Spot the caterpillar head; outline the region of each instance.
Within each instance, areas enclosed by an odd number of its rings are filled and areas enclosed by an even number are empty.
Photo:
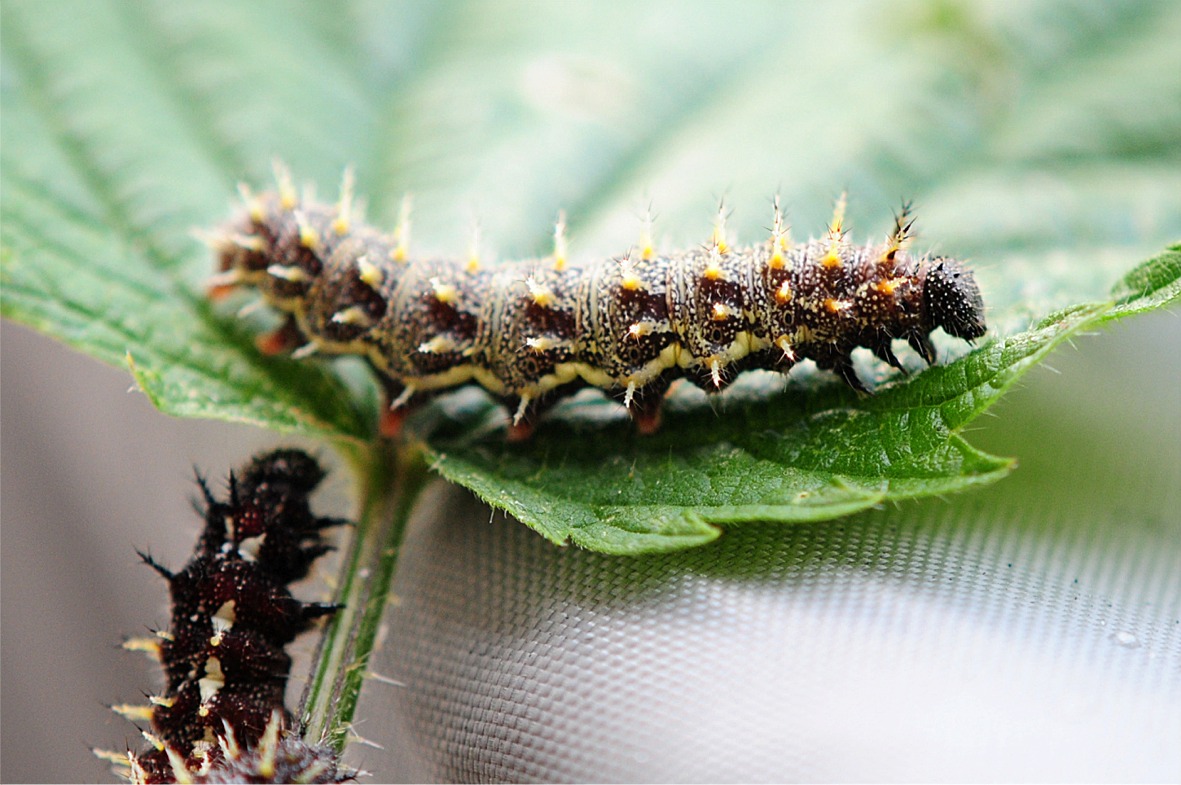
[[[930,261],[923,291],[923,321],[931,330],[941,326],[949,335],[969,340],[981,337],[986,331],[983,300],[979,288],[972,275],[961,263],[956,260],[938,257]]]

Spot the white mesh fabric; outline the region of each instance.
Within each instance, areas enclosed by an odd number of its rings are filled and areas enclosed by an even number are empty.
[[[1159,500],[1161,473],[1083,465],[1075,472],[1078,483],[1034,506],[1020,475],[991,490],[955,500],[912,503],[831,523],[790,527],[756,524],[732,530],[715,545],[663,558],[619,558],[554,547],[517,523],[498,518],[460,492],[439,487],[425,505],[438,520],[412,531],[395,587],[399,600],[376,669],[407,684],[394,694],[392,742],[412,761],[403,776],[465,781],[776,781],[928,779],[1170,780],[1181,775],[1181,605],[1177,516],[1178,490]],[[368,728],[382,727],[391,717],[375,699],[361,704]],[[1120,503],[1096,516],[1093,504],[1106,496]],[[1129,499],[1158,499],[1127,508]]]
[[[840,780],[1181,781],[1181,385],[1181,321],[1166,315],[1127,324],[1080,353],[1060,352],[1052,359],[1062,377],[1039,371],[970,440],[994,452],[1022,457],[1016,473],[994,486],[948,499],[916,501],[827,523],[804,526],[750,525],[731,529],[713,546],[660,558],[619,558],[554,547],[518,523],[495,517],[460,491],[439,485],[421,504],[401,557],[385,642],[372,667],[406,683],[401,689],[370,682],[360,704],[358,732],[385,744],[386,754],[354,745],[349,756],[386,779],[565,781],[809,781]]]

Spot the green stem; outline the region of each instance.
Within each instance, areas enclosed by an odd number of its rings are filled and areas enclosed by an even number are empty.
[[[353,466],[363,501],[351,547],[342,566],[336,601],[343,606],[326,627],[317,656],[317,663],[304,694],[301,712],[305,738],[331,744],[339,751],[343,751],[388,598],[405,529],[411,513],[430,475],[418,448],[381,442],[373,445],[340,444],[340,450]]]

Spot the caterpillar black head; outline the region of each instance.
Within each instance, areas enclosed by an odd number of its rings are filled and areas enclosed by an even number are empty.
[[[930,267],[925,280],[923,302],[924,323],[931,329],[941,327],[950,335],[969,340],[981,337],[986,331],[983,300],[978,285],[969,271],[958,260],[937,258],[930,262]]]

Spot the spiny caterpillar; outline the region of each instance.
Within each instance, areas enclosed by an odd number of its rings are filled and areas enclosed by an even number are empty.
[[[325,475],[315,460],[300,450],[279,450],[257,456],[237,474],[230,473],[228,501],[217,500],[200,477],[205,525],[193,558],[176,574],[141,552],[139,556],[168,582],[171,600],[171,626],[149,637],[127,640],[125,648],[149,652],[161,662],[167,683],[161,695],[150,696],[147,705],[115,705],[112,710],[133,721],[150,723],[151,730],[142,732],[152,746],[144,753],[95,751],[118,766],[122,774],[135,783],[194,782],[345,782],[356,774],[340,765],[334,750],[306,743],[296,731],[283,699],[292,660],[283,648],[317,619],[335,612],[337,605],[296,601],[286,586],[306,576],[314,560],[332,548],[321,540],[322,530],[344,521],[314,516],[306,499]]]
[[[266,303],[287,315],[285,325],[259,344],[268,351],[362,355],[378,370],[391,405],[383,416],[383,432],[396,432],[406,405],[474,380],[506,404],[513,417],[510,438],[527,438],[538,415],[549,405],[580,387],[593,386],[622,401],[644,434],[658,429],[663,396],[673,380],[684,376],[711,393],[722,390],[743,370],[759,368],[785,372],[804,358],[833,371],[858,391],[868,391],[853,369],[851,350],[864,345],[892,367],[903,368],[890,345],[903,338],[930,365],[936,358],[929,336],[937,328],[969,341],[985,334],[982,297],[970,271],[953,258],[915,256],[907,251],[913,223],[907,204],[884,243],[858,246],[847,240],[843,196],[824,238],[793,244],[776,199],[769,240],[743,249],[728,243],[721,209],[711,239],[699,249],[658,254],[646,230],[640,244],[620,257],[580,267],[569,264],[563,220],[558,222],[552,256],[485,269],[477,259],[412,259],[408,250],[408,210],[392,236],[354,221],[353,178],[347,171],[339,202],[335,206],[299,198],[287,169],[277,165],[278,191],[256,195],[241,187],[246,206],[212,240],[220,258],[210,291],[217,296],[236,286],[257,287]]]

